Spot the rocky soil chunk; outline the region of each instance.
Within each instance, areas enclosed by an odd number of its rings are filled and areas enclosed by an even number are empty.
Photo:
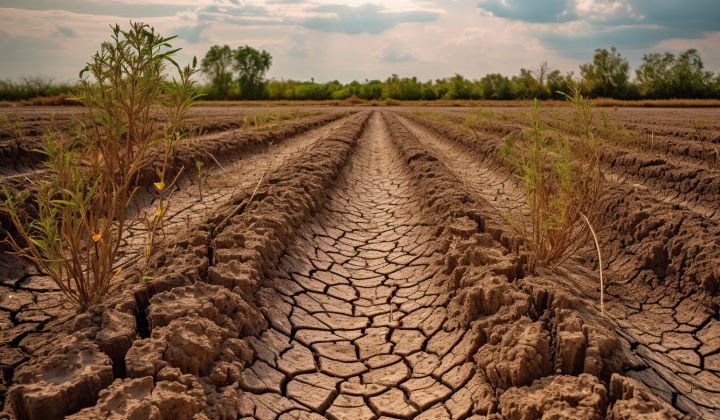
[[[545,418],[573,418],[593,420],[602,420],[607,402],[607,392],[596,377],[586,374],[582,374],[578,377],[564,376],[555,376],[547,377],[534,381],[530,386],[509,388],[500,398],[499,410],[503,417],[508,420],[523,420]]]
[[[8,397],[17,420],[59,420],[84,408],[96,404],[100,390],[108,387],[113,382],[112,363],[109,357],[100,351],[97,345],[82,337],[72,336],[69,341],[32,364],[22,366],[16,373],[16,384],[10,389]]]

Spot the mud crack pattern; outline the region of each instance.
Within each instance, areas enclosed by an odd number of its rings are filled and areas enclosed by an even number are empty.
[[[717,360],[716,315],[703,300],[688,310],[688,295],[669,301],[660,287],[641,290],[644,304],[623,313],[622,290],[609,287],[612,323],[596,313],[594,277],[587,267],[571,263],[562,273],[531,276],[524,272],[524,257],[502,214],[523,211],[524,194],[498,157],[499,138],[493,133],[455,133],[448,124],[434,125],[410,114],[365,111],[345,117],[328,115],[302,121],[265,136],[220,132],[207,137],[203,150],[179,150],[180,162],[190,162],[204,150],[216,153],[220,162],[200,202],[193,197],[197,185],[184,178],[178,184],[177,205],[166,228],[175,236],[151,261],[152,279],[141,283],[129,267],[127,289],[87,313],[47,319],[29,315],[26,310],[58,298],[35,273],[2,256],[0,266],[10,273],[0,302],[4,347],[0,398],[10,400],[0,418],[108,418],[135,418],[149,409],[164,418],[201,419],[518,419],[558,416],[565,418],[620,419],[650,413],[658,418],[678,418],[673,406],[687,413],[715,414],[714,375]],[[632,263],[624,274],[615,267],[634,253],[643,256],[647,233],[634,245],[617,246],[610,261],[610,275],[636,280]],[[41,332],[46,337],[64,339],[57,349],[42,338],[43,352],[31,352],[27,344]],[[636,228],[623,228],[634,216],[629,214],[610,230],[618,243]],[[128,262],[141,243],[142,228],[127,237],[125,249]],[[672,253],[673,266],[652,273],[659,278],[688,272]],[[690,244],[682,248],[681,259],[711,265],[711,259],[691,254]],[[263,178],[254,202],[243,207],[258,179]],[[705,225],[696,241],[711,237],[716,227]],[[662,334],[662,339],[648,344],[641,332]],[[153,209],[153,194],[143,194],[142,207]],[[658,316],[657,305],[672,307],[678,311]],[[656,219],[649,210],[639,227]],[[699,360],[695,370],[675,368]],[[658,323],[673,316],[681,326]],[[697,214],[682,224],[704,222]],[[66,389],[83,390],[80,400]],[[41,403],[51,394],[58,404]],[[710,289],[716,277],[701,280]],[[68,327],[45,330],[60,321]]]
[[[456,417],[468,411],[452,399],[455,394],[472,392],[464,388],[474,373],[469,346],[463,344],[466,330],[441,331],[446,315],[442,294],[431,286],[434,269],[430,264],[433,252],[431,227],[423,224],[422,212],[399,165],[393,163],[393,156],[379,113],[371,118],[353,157],[333,188],[328,192],[326,208],[314,216],[300,231],[298,240],[281,259],[278,275],[268,279],[266,292],[279,296],[278,311],[269,312],[270,329],[252,343],[258,358],[244,373],[240,385],[253,410],[243,413],[259,419],[276,418],[265,410],[281,397],[285,406],[309,409],[330,419],[416,418],[424,411],[431,418]],[[280,418],[293,418],[300,413],[290,411]]]

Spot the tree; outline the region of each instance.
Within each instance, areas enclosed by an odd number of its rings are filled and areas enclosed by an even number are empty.
[[[569,95],[571,92],[571,88],[574,84],[573,75],[574,77],[574,72],[569,72],[563,77],[560,70],[554,70],[547,75],[547,81],[546,86],[552,99],[567,99],[562,93]]]
[[[675,62],[675,56],[668,52],[663,55],[658,53],[646,54],[643,57],[643,62],[636,71],[636,77],[640,92],[643,97],[651,99],[669,98],[671,94],[671,86],[673,78],[672,67]]]
[[[620,99],[626,99],[629,95],[629,88],[630,68],[628,60],[621,57],[616,48],[612,47],[610,51],[606,49],[596,49],[592,64],[588,63],[584,65],[580,65],[581,76],[591,85],[591,94],[596,97],[608,97]]]
[[[232,70],[233,52],[229,46],[225,45],[221,47],[218,45],[213,45],[201,61],[201,67],[202,71],[210,80],[213,88],[217,94],[218,98],[223,99],[228,97],[232,84],[233,75]]]
[[[710,88],[712,83],[713,72],[708,71],[704,71],[704,64],[697,49],[689,49],[679,55],[672,68],[673,81],[672,84],[672,97],[681,98],[703,98],[708,97]]]
[[[648,54],[643,56],[643,63],[636,72],[637,81],[640,91],[644,97],[651,99],[684,98],[706,98],[712,96],[713,73],[704,70],[704,64],[697,50],[689,49],[679,55],[677,59],[672,53],[658,54]]]
[[[241,91],[240,94],[243,99],[257,99],[262,97],[264,87],[263,80],[265,74],[272,64],[272,57],[266,50],[259,51],[246,45],[245,47],[239,47],[234,54],[235,61],[234,66],[235,70],[239,72],[238,83]]]
[[[538,68],[530,67],[530,74],[532,74],[540,85],[545,85],[545,80],[553,69],[553,68],[549,67],[546,61],[543,61]]]
[[[513,76],[511,80],[512,82],[516,97],[526,99],[547,99],[549,95],[544,85],[540,84],[533,76],[533,72],[522,68],[519,76]]]
[[[514,98],[512,84],[508,78],[498,73],[496,74],[488,74],[480,80],[480,86],[482,93],[482,97],[485,99],[495,99],[508,100]]]

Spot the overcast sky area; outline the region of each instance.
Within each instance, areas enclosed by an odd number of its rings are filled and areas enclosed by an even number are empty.
[[[103,40],[110,40],[110,24],[118,23],[127,29],[130,20],[148,23],[165,36],[179,35],[172,46],[183,48],[176,60],[181,64],[189,62],[195,54],[199,61],[212,45],[248,46],[269,51],[273,57],[273,65],[267,76],[322,82],[336,79],[344,83],[354,80],[384,79],[394,73],[426,80],[461,74],[473,80],[497,71],[508,76],[546,60],[552,68],[578,73],[578,65],[590,61],[595,49],[615,46],[634,68],[640,64],[643,54],[669,51],[675,53],[691,48],[699,49],[708,70],[720,72],[720,0],[428,0],[131,0],[0,0],[0,79],[41,74],[72,82]]]

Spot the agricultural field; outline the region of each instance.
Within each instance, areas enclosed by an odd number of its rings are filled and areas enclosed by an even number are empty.
[[[623,419],[720,418],[720,110],[711,108],[591,108],[592,119],[583,133],[574,107],[550,108],[530,121],[530,107],[378,107],[357,105],[286,107],[197,106],[189,109],[184,123],[187,134],[161,169],[163,151],[157,144],[147,150],[149,164],[133,180],[138,190],[128,207],[128,221],[112,272],[116,272],[104,300],[80,312],[40,268],[15,256],[8,242],[0,243],[0,419],[107,418],[112,412],[123,418],[228,419],[521,419],[542,418]],[[597,141],[595,190],[580,197],[594,229],[573,237],[569,253],[542,265],[527,229],[536,202],[511,162],[508,139],[523,139],[534,122],[549,134]],[[53,175],[39,150],[48,132],[79,133],[89,128],[84,107],[0,107],[0,184],[12,194],[37,195],[42,181]],[[0,206],[0,237],[19,237],[6,208]],[[146,222],[163,201],[169,203],[159,232]],[[175,182],[167,191],[156,185],[158,172]],[[30,218],[39,210],[27,199],[19,211]],[[157,250],[146,256],[146,244],[157,237]]]

